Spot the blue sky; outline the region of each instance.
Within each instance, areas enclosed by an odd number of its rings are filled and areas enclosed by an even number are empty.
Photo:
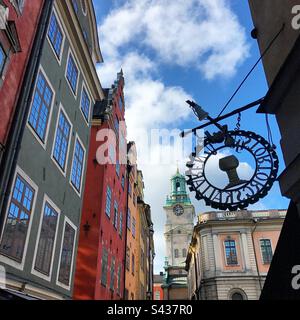
[[[126,83],[125,100],[127,110],[126,117],[129,138],[138,142],[140,137],[138,128],[153,129],[182,129],[191,128],[199,124],[185,103],[188,98],[194,99],[208,111],[211,116],[216,116],[260,55],[256,41],[249,36],[253,27],[248,1],[232,0],[179,0],[175,2],[170,0],[106,0],[94,1],[99,28],[100,41],[104,62],[98,69],[100,80],[104,87],[111,85],[121,67],[123,68]],[[159,165],[139,164],[144,173],[146,201],[151,205],[155,229],[155,241],[157,256],[155,263],[155,271],[159,272],[163,268],[164,254],[163,235],[164,215],[162,207],[169,192],[169,178],[176,169],[178,159],[174,159],[169,165]],[[264,96],[268,90],[261,63],[229,106],[227,112],[247,104]],[[242,129],[254,131],[266,137],[267,133],[264,115],[257,115],[254,109],[242,114]],[[287,208],[288,202],[281,195],[277,182],[268,197],[252,208],[257,209]],[[280,149],[280,136],[275,119],[270,118],[274,141],[280,157],[281,172],[283,168],[283,161]],[[192,200],[198,214],[210,209],[206,208],[191,195]],[[236,116],[226,122],[231,128],[235,128]],[[184,161],[180,161],[180,169],[184,170]]]

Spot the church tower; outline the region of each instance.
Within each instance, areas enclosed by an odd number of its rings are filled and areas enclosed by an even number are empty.
[[[184,176],[180,174],[179,170],[178,168],[176,174],[171,179],[171,193],[167,198],[164,208],[166,216],[165,232],[166,250],[166,258],[169,266],[176,267],[184,267],[188,248],[190,243],[194,226],[195,210],[192,204],[186,189],[186,182]]]

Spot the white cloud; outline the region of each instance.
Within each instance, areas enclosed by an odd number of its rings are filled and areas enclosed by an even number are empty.
[[[211,79],[217,76],[231,76],[235,73],[237,68],[248,56],[249,48],[246,42],[245,30],[241,25],[225,0],[179,0],[175,1],[169,0],[127,0],[124,4],[111,12],[99,28],[102,48],[105,57],[111,58],[118,56],[119,51],[131,45],[136,47],[143,46],[154,51],[157,56],[164,62],[184,66],[193,66],[201,70],[206,78]]]

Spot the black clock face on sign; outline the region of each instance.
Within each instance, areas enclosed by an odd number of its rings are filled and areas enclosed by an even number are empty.
[[[184,210],[182,206],[180,205],[175,205],[173,209],[174,214],[177,216],[181,216],[184,212]]]
[[[250,204],[254,204],[267,195],[277,177],[279,163],[277,155],[273,147],[262,137],[252,132],[238,130],[227,132],[225,138],[221,139],[211,136],[205,136],[203,148],[199,145],[195,148],[195,152],[190,156],[190,160],[187,164],[188,169],[186,173],[187,177],[187,183],[191,191],[195,191],[197,200],[204,200],[206,205],[216,209],[233,211],[247,208]]]

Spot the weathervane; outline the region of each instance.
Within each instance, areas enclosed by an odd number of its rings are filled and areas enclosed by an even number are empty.
[[[275,146],[256,133],[249,131],[240,130],[241,112],[261,103],[263,98],[226,115],[213,120],[196,102],[187,101],[193,111],[200,121],[206,120],[210,121],[190,131],[196,135],[197,130],[198,130],[214,124],[219,130],[212,134],[206,130],[204,138],[199,141],[187,164],[188,169],[186,173],[187,180],[190,190],[196,192],[196,200],[204,200],[206,205],[216,209],[233,211],[247,208],[250,204],[254,204],[267,195],[277,177],[279,165],[278,157],[275,151]],[[227,125],[221,126],[218,122],[235,114],[238,114],[238,122],[235,130],[229,131]],[[247,179],[240,177],[241,160],[243,157],[247,159],[253,159],[254,165],[254,169],[247,161],[242,163],[252,170],[251,174]],[[212,175],[217,173],[226,181],[225,185],[221,186],[213,179]],[[218,161],[218,170],[214,167],[213,173],[208,170],[209,163],[214,163]],[[189,133],[182,132],[182,137]]]

